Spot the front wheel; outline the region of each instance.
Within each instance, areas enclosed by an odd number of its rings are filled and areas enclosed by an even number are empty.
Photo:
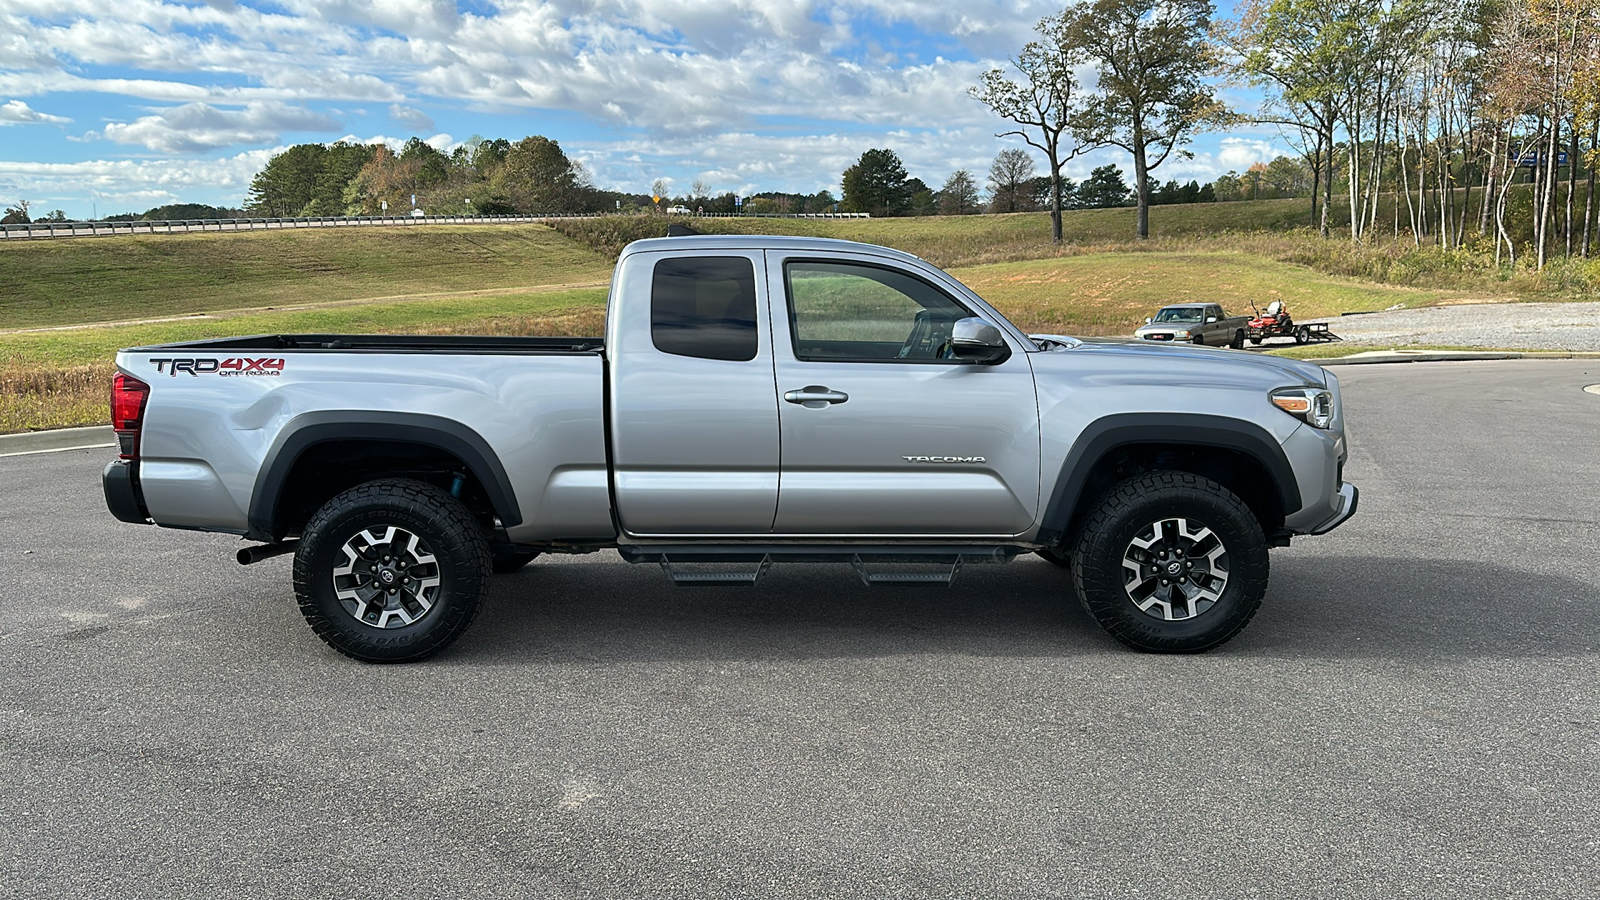
[[[339,494],[322,507],[304,528],[294,562],[295,591],[303,615],[319,637],[344,655],[367,662],[405,662],[421,660],[445,648],[467,630],[478,613],[490,580],[491,555],[478,523],[460,501],[433,485],[404,478],[368,482]]]
[[[1084,607],[1109,634],[1126,645],[1145,652],[1186,653],[1204,651],[1228,641],[1246,626],[1264,599],[1269,570],[1268,550],[1263,531],[1254,514],[1238,497],[1215,482],[1191,473],[1152,472],[1122,481],[1105,496],[1085,524],[1073,549],[1074,586]]]
[[[1204,336],[1196,334],[1191,340],[1191,343],[1196,346],[1205,346]]]

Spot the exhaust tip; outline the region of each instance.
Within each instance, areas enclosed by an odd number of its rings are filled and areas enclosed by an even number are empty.
[[[281,555],[293,552],[297,546],[297,541],[290,541],[244,547],[237,551],[236,559],[240,565],[248,565]]]

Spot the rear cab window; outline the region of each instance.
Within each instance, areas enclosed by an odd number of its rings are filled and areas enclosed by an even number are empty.
[[[651,336],[654,347],[665,353],[696,358],[733,361],[749,361],[755,359],[758,348],[756,287],[753,261],[743,257],[697,257],[667,258],[656,262],[652,277],[651,304]]]

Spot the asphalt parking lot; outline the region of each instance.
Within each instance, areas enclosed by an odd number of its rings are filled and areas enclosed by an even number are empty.
[[[674,589],[655,569],[623,565],[611,554],[540,561],[499,583],[475,629],[441,658],[407,667],[360,666],[313,638],[291,600],[288,557],[239,568],[230,537],[121,525],[104,512],[97,476],[110,451],[90,449],[0,460],[0,897],[34,897],[1428,897],[1600,897],[1600,394],[1600,359],[1340,367],[1353,441],[1347,477],[1362,487],[1361,512],[1338,532],[1275,552],[1268,602],[1243,636],[1203,657],[1151,657],[1120,650],[1068,598],[1063,571],[1035,558],[964,572],[952,589],[863,588],[845,568],[779,568],[757,589]]]

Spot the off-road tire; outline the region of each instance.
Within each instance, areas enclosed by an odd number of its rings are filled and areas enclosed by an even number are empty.
[[[1199,653],[1223,644],[1244,629],[1258,609],[1267,589],[1269,570],[1268,548],[1261,526],[1252,511],[1235,495],[1210,479],[1184,472],[1158,471],[1123,480],[1101,499],[1077,536],[1072,557],[1073,584],[1084,609],[1115,639],[1139,651],[1165,653]],[[1130,594],[1129,585],[1148,584],[1124,567],[1124,558],[1134,551],[1135,541],[1153,525],[1176,519],[1201,526],[1213,533],[1225,550],[1224,587],[1210,606],[1188,618],[1174,620],[1142,609]]]
[[[492,572],[497,575],[510,574],[520,570],[540,555],[540,551],[526,551],[496,550],[492,553]]]
[[[293,568],[294,587],[301,611],[316,634],[341,654],[366,662],[387,663],[420,661],[444,649],[466,631],[478,614],[489,584],[492,559],[480,525],[458,499],[431,484],[407,479],[387,479],[365,483],[341,493],[324,505],[303,529]],[[439,581],[426,595],[431,605],[412,621],[383,628],[358,619],[340,598],[334,570],[354,563],[344,548],[365,542],[364,534],[408,534],[416,537],[430,560],[427,573]],[[383,618],[384,625],[399,615],[390,613]]]
[[[1250,337],[1249,340],[1252,345],[1261,345],[1263,338],[1259,337]]]

